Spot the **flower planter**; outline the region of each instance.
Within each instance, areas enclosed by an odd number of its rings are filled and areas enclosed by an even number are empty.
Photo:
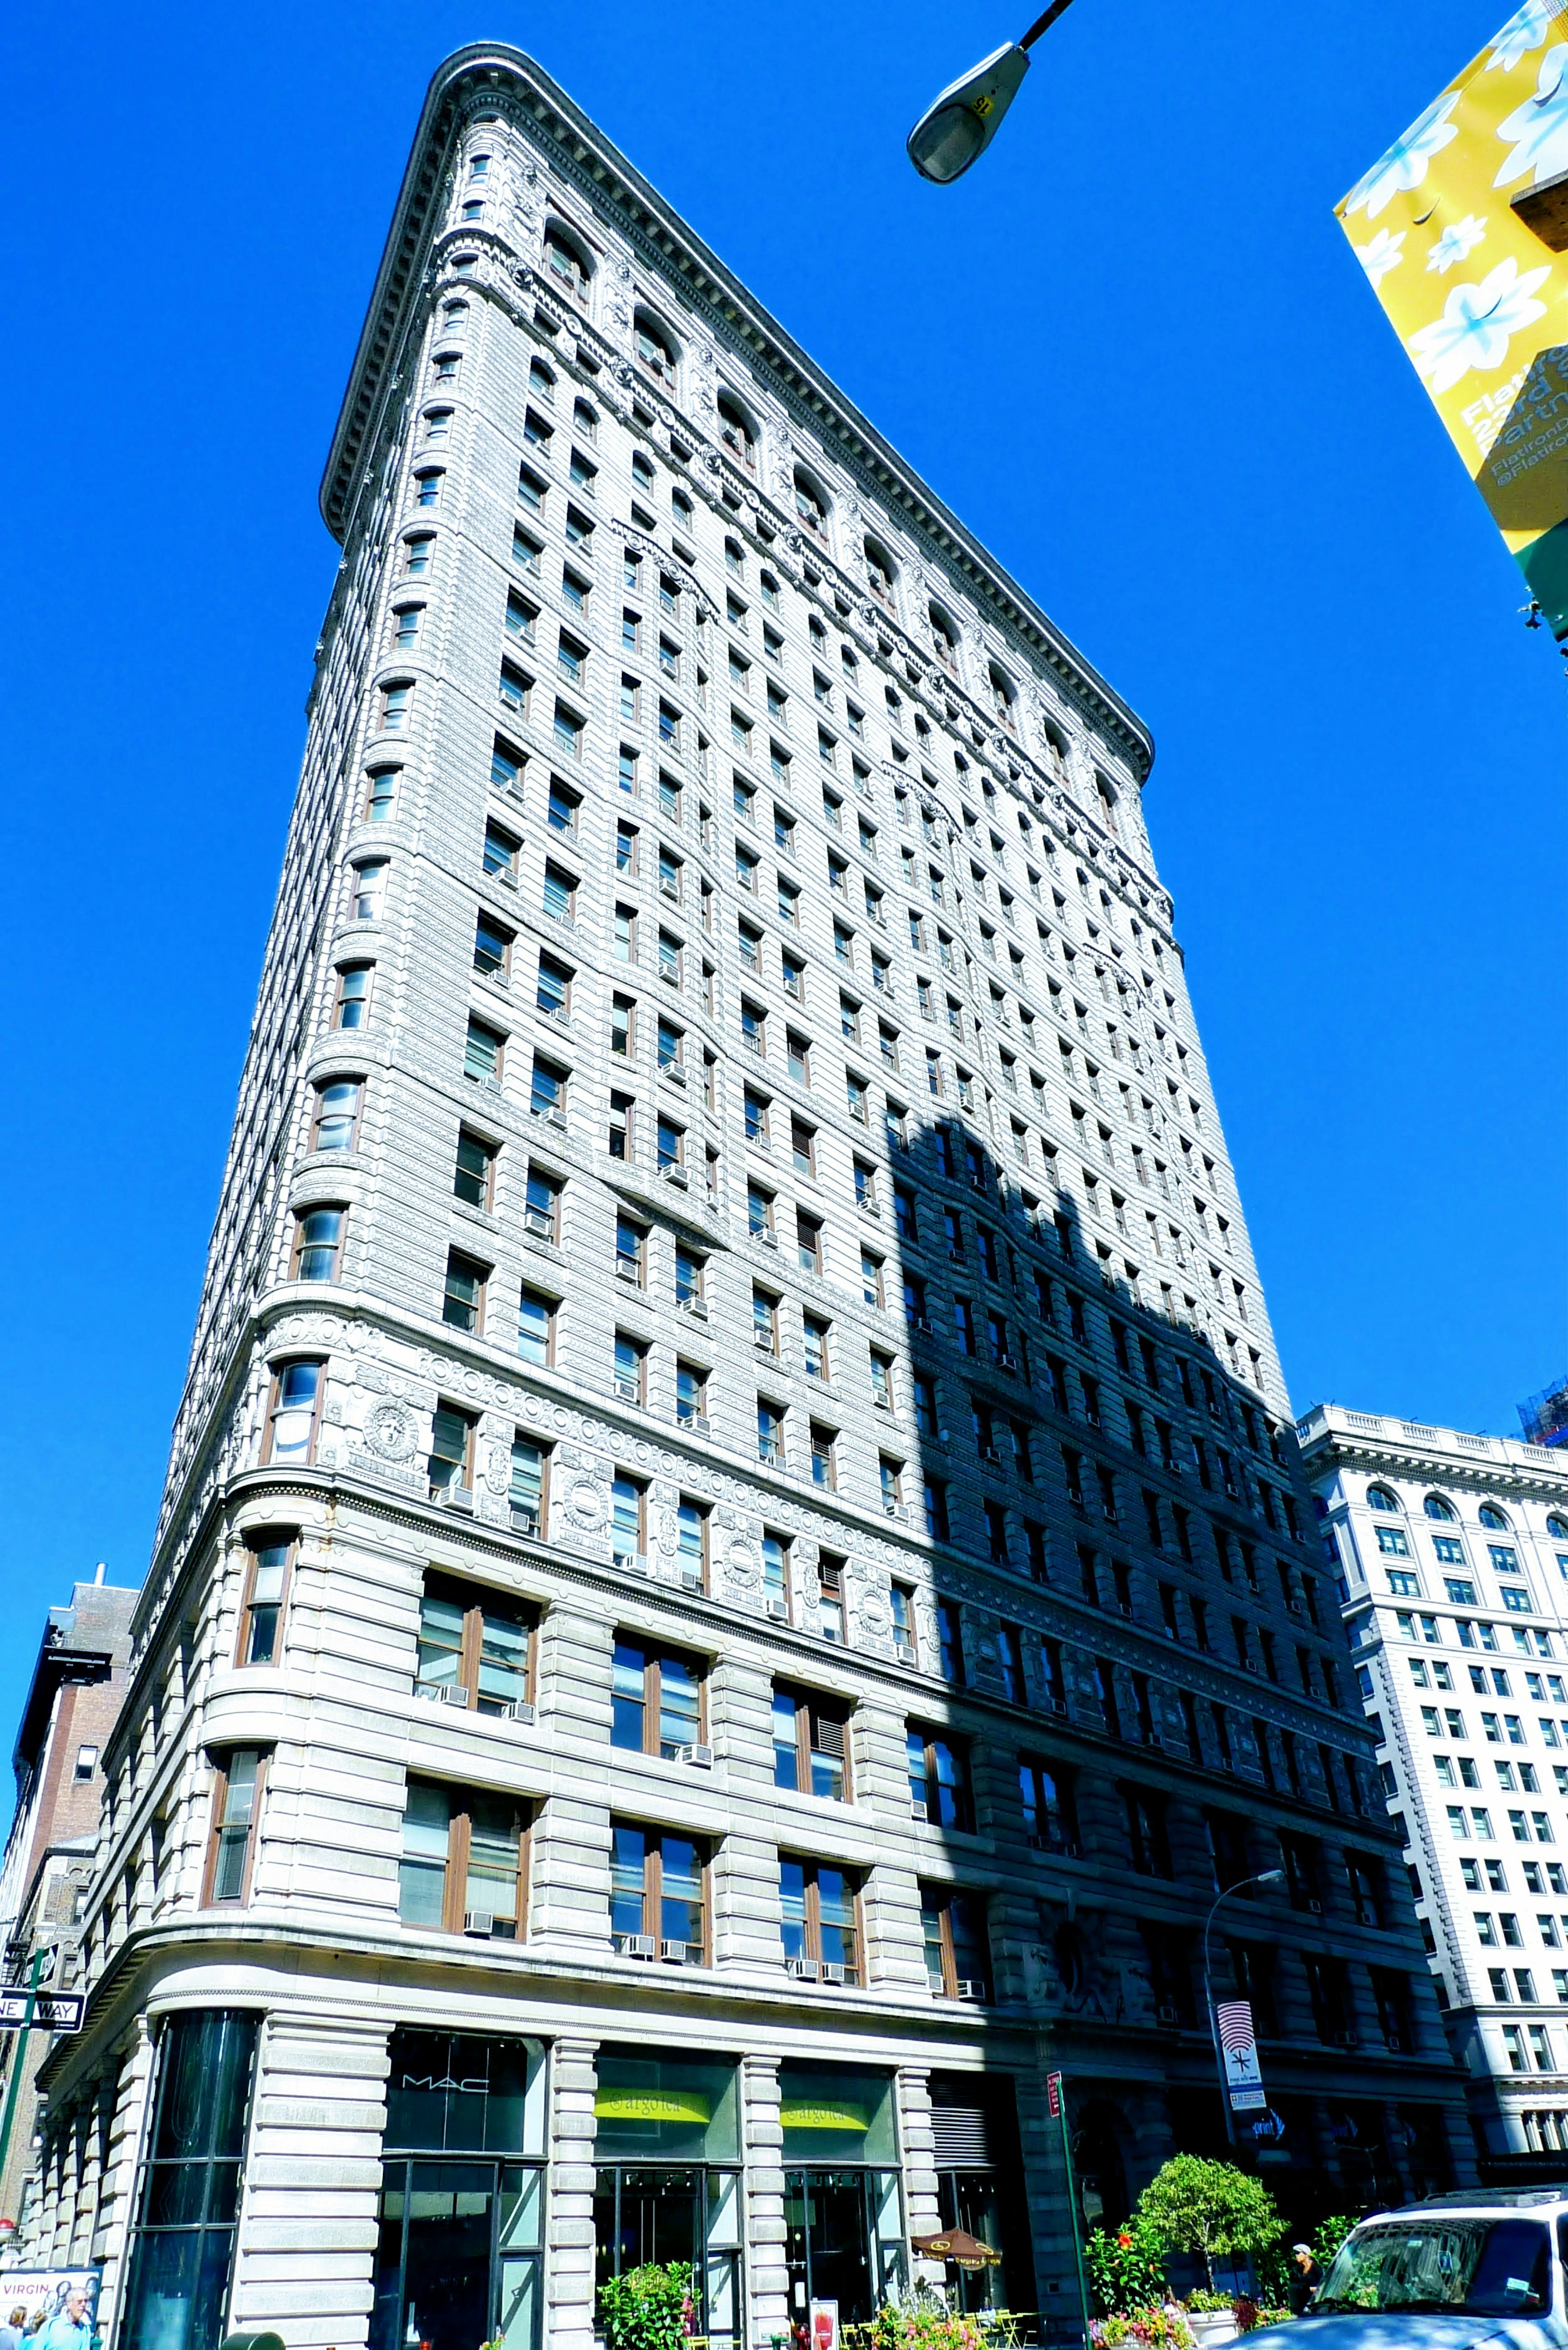
[[[1210,2350],[1210,2345],[1228,2344],[1240,2338],[1234,2316],[1230,2310],[1213,2312],[1186,2312],[1187,2323],[1199,2350]]]

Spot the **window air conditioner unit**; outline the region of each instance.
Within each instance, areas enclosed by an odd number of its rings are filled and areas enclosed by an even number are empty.
[[[914,1642],[907,1638],[896,1641],[896,1656],[899,1662],[911,1665],[915,1663],[917,1653]]]
[[[659,884],[659,894],[679,904],[680,896],[679,886],[673,881],[668,879],[661,879]]]
[[[546,1211],[535,1208],[524,1209],[524,1231],[530,1235],[546,1240],[553,1240],[553,1220]]]
[[[1178,2012],[1174,2003],[1161,2003],[1157,2008],[1157,2020],[1161,2025],[1173,2026],[1178,2022]]]
[[[1118,1603],[1119,1611],[1124,1617],[1132,1618],[1135,1613],[1134,1604],[1129,1601],[1122,1601]]]
[[[613,1555],[613,1564],[619,1568],[646,1575],[649,1571],[649,1555],[618,1552]]]
[[[1018,1361],[1010,1354],[1002,1353],[997,1357],[997,1367],[1004,1372],[1013,1375],[1018,1375],[1020,1367]]]
[[[683,1565],[680,1575],[681,1588],[689,1593],[701,1594],[703,1590],[703,1576],[701,1569]]]
[[[984,1982],[978,1979],[960,1979],[955,1985],[955,1995],[961,2000],[974,2002],[982,2002],[987,1994]]]
[[[471,1692],[466,1686],[455,1683],[435,1682],[426,1680],[415,1683],[415,1695],[429,1702],[448,1704],[466,1708],[471,1704]]]
[[[704,1320],[708,1319],[708,1311],[706,1300],[694,1295],[690,1297],[677,1300],[678,1309],[696,1318]]]
[[[767,1616],[774,1621],[789,1622],[789,1610],[788,1602],[784,1599],[774,1597],[767,1601]]]
[[[912,1820],[923,1823],[929,1821],[929,1804],[924,1801],[912,1800],[910,1809]]]
[[[928,1991],[937,1996],[945,1996],[947,1988],[944,1977],[940,1973],[928,1971]]]
[[[474,1506],[473,1494],[471,1488],[453,1482],[436,1490],[432,1497],[441,1507],[472,1513]]]
[[[531,1106],[530,1113],[532,1117],[562,1131],[566,1131],[567,1122],[564,1112],[556,1107],[545,1107]]]
[[[640,1934],[627,1934],[618,1938],[618,1945],[621,1954],[637,1959],[653,1960],[658,1955],[658,1940],[656,1937]]]
[[[704,1742],[691,1742],[677,1747],[674,1760],[698,1768],[711,1769],[713,1757],[711,1744]]]
[[[514,1700],[502,1705],[494,1718],[514,1721],[524,1726],[532,1726],[535,1720],[535,1707],[530,1700]]]
[[[1302,1602],[1294,1600],[1287,1601],[1287,1612],[1294,1617],[1301,1617],[1303,1612]]]
[[[1162,1747],[1162,1736],[1158,1731],[1150,1730],[1143,1732],[1142,1742],[1145,1748],[1158,1750]]]
[[[618,1400],[635,1405],[640,1405],[642,1399],[636,1383],[630,1380],[616,1379],[615,1391]]]
[[[618,1256],[616,1266],[616,1276],[635,1285],[640,1285],[639,1268],[635,1261],[629,1258]]]
[[[817,1961],[807,1958],[794,1958],[785,1960],[786,1972],[795,1979],[814,1981],[817,1978]]]
[[[701,1435],[709,1435],[711,1431],[711,1423],[710,1416],[703,1414],[693,1414],[685,1424],[693,1431]]]
[[[1058,1697],[1050,1700],[1050,1708],[1053,1713],[1059,1716],[1066,1716],[1068,1710],[1067,1702],[1064,1698]]]
[[[926,1316],[918,1315],[911,1317],[911,1327],[925,1336],[933,1336],[932,1325]]]
[[[671,1163],[661,1166],[658,1171],[661,1180],[670,1183],[681,1190],[689,1188],[689,1177],[685,1167]]]
[[[513,1503],[512,1508],[513,1530],[536,1537],[540,1532],[540,1518],[538,1510],[535,1506]]]
[[[679,972],[667,967],[660,966],[659,976],[664,983],[679,989],[680,983]]]
[[[664,1962],[685,1964],[691,1962],[693,1946],[683,1940],[664,1939],[660,1941],[659,1957]]]
[[[495,1921],[494,1912],[472,1910],[464,1912],[463,1932],[469,1936],[489,1938],[493,1935]]]
[[[680,1064],[670,1063],[662,1066],[659,1074],[668,1081],[685,1087],[688,1083],[687,1072]]]
[[[1306,1909],[1309,1914],[1320,1916],[1323,1914],[1323,1906],[1320,1900],[1309,1899],[1305,1905]]]
[[[880,1220],[880,1211],[878,1203],[870,1196],[863,1195],[857,1198],[857,1204],[858,1211],[862,1213]]]
[[[991,1465],[1001,1467],[1001,1454],[998,1449],[989,1446],[981,1446],[978,1451],[981,1460]]]
[[[842,1963],[821,1962],[819,1972],[821,1981],[826,1983],[843,1984],[846,1979],[846,1969]]]

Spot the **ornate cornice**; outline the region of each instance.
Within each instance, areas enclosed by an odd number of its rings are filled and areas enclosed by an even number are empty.
[[[1051,671],[1120,749],[1141,784],[1153,763],[1153,739],[1138,717],[857,410],[551,78],[525,54],[504,44],[475,44],[458,50],[439,68],[427,93],[322,480],[319,504],[327,526],[341,542],[348,534],[366,456],[395,383],[416,310],[450,147],[472,101],[504,105],[525,122],[528,138],[595,210],[606,217],[720,341],[743,353],[748,368],[767,380],[780,400],[959,582],[989,610],[990,618]]]

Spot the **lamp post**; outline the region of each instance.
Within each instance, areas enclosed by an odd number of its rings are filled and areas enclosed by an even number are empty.
[[[1253,1885],[1279,1885],[1287,1882],[1284,1869],[1272,1869],[1241,1881],[1223,1889],[1210,1907],[1203,1930],[1202,1957],[1205,2000],[1219,2077],[1228,2142],[1233,2147],[1238,2143],[1226,2076],[1211,1982],[1210,1938],[1214,1917],[1223,1902],[1241,1891]]]
[[[1051,0],[1051,4],[1018,41],[1005,45],[941,92],[919,120],[907,139],[907,151],[920,176],[939,184],[948,184],[962,174],[988,147],[1030,67],[1029,49],[1070,4],[1070,0]]]

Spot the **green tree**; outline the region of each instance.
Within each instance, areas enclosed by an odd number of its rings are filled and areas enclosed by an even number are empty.
[[[1285,2226],[1268,2189],[1256,2178],[1230,2164],[1191,2155],[1179,2155],[1167,2161],[1137,2198],[1137,2214],[1147,2221],[1168,2249],[1198,2253],[1203,2260],[1209,2285],[1212,2288],[1215,2258],[1260,2252],[1278,2240]]]
[[[689,2337],[688,2317],[691,2309],[691,2267],[689,2262],[649,2263],[610,2279],[598,2289],[598,2313],[609,2350],[683,2350]]]

